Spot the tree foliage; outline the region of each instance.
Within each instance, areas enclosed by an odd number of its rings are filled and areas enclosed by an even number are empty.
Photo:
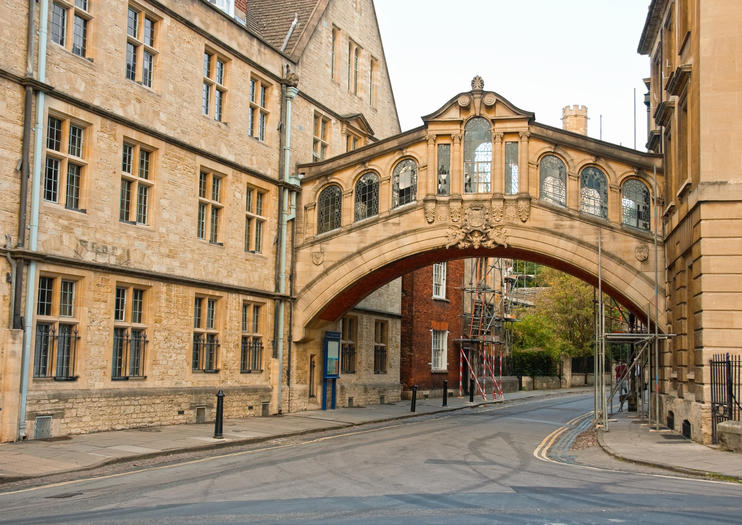
[[[518,311],[518,320],[513,328],[515,349],[542,348],[555,357],[564,354],[575,357],[593,354],[593,288],[579,279],[552,268],[542,267],[539,272],[539,279],[547,288],[536,297],[534,308]]]

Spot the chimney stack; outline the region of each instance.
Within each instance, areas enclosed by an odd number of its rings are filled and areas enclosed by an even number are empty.
[[[573,106],[565,106],[562,111],[563,111],[562,122],[563,120],[563,129],[567,131],[578,133],[583,135],[587,135],[587,107],[583,105],[575,105]]]

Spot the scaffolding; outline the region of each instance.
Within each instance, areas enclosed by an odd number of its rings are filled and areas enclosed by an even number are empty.
[[[475,391],[486,401],[489,392],[492,399],[501,399],[503,395],[502,385],[503,361],[511,353],[512,343],[512,323],[515,319],[512,307],[528,302],[514,293],[528,276],[517,273],[517,263],[509,259],[482,257],[468,260],[468,274],[465,278],[464,292],[468,302],[468,310],[464,314],[464,336],[457,340],[459,344],[459,397],[466,391],[471,396]]]
[[[653,423],[656,431],[660,429],[659,415],[660,411],[659,386],[660,368],[659,347],[661,342],[672,338],[675,334],[659,334],[659,249],[658,234],[660,226],[659,217],[659,204],[655,171],[653,175],[653,212],[654,226],[653,230],[654,258],[654,301],[647,304],[645,329],[636,329],[636,319],[625,317],[622,310],[618,307],[628,328],[625,332],[606,331],[605,303],[602,291],[602,228],[598,228],[597,234],[598,258],[598,282],[595,318],[595,339],[596,343],[594,365],[594,427],[607,428],[609,407],[612,407],[614,397],[624,383],[632,383],[627,386],[629,399],[634,396],[637,412],[640,418],[645,417],[651,427]],[[630,362],[606,393],[605,365],[606,361],[606,345],[612,343],[630,344],[632,349]],[[652,313],[654,313],[654,323],[652,323]]]

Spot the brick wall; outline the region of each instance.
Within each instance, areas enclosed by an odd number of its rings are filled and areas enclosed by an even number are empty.
[[[400,365],[401,380],[405,389],[409,389],[416,383],[421,390],[441,388],[444,379],[448,379],[450,390],[458,384],[458,349],[454,340],[462,336],[463,294],[461,288],[464,276],[464,259],[447,262],[446,289],[446,300],[433,299],[432,294],[433,267],[429,266],[403,276],[402,323],[402,333]],[[447,373],[431,371],[432,349],[431,329],[448,330]]]

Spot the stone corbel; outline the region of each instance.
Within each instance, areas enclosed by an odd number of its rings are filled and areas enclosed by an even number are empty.
[[[433,195],[426,195],[423,200],[424,214],[426,220],[428,224],[432,224],[435,221],[436,215],[437,198]]]

